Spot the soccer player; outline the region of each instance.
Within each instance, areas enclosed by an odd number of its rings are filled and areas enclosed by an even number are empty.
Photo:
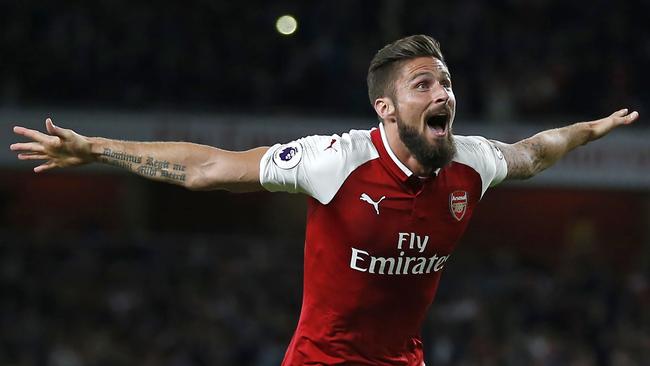
[[[638,113],[622,109],[604,118],[545,131],[513,144],[499,142],[476,136],[455,136],[452,130],[456,109],[451,76],[437,42],[429,36],[415,35],[398,40],[380,50],[371,61],[367,77],[370,101],[381,122],[372,130],[352,130],[342,135],[305,137],[288,143],[236,152],[186,142],[130,142],[83,136],[71,130],[55,126],[50,119],[46,120],[46,133],[14,126],[14,132],[32,141],[10,145],[21,160],[46,160],[33,169],[37,173],[58,167],[67,167],[99,162],[123,168],[148,178],[180,185],[193,190],[223,189],[233,191],[260,190],[298,192],[309,196],[304,263],[305,271],[303,300],[300,318],[282,365],[423,365],[423,355],[420,330],[425,314],[435,295],[440,276],[457,242],[465,230],[476,206],[487,189],[506,179],[523,179],[531,177],[550,166],[576,147],[602,137],[618,126],[629,124],[638,119]]]

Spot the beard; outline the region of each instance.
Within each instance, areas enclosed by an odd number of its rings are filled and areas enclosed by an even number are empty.
[[[411,153],[423,167],[431,168],[432,172],[439,168],[443,167],[452,161],[456,153],[456,147],[451,129],[450,127],[446,137],[437,140],[436,144],[431,144],[422,133],[416,128],[405,124],[398,115],[397,122],[399,137]]]

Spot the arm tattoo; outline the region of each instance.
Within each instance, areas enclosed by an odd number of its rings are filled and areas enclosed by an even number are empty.
[[[532,139],[526,139],[514,144],[507,144],[496,141],[493,141],[501,150],[507,163],[508,170],[507,179],[528,179],[546,168],[543,163],[545,153],[543,144]]]
[[[162,177],[169,180],[177,182],[185,182],[186,176],[185,174],[179,174],[165,170],[161,170],[161,177]]]
[[[157,172],[156,168],[148,165],[142,165],[137,168],[136,172],[141,175],[148,177],[156,177],[157,173]]]
[[[131,163],[135,163],[140,164],[142,160],[141,156],[130,155],[123,152],[119,152],[113,151],[109,148],[105,148],[101,155],[101,157],[115,161],[119,161]]]
[[[186,166],[178,163],[171,163],[165,160],[156,160],[154,157],[148,156],[143,160],[142,156],[133,155],[118,151],[114,151],[106,147],[99,158],[100,161],[109,165],[128,170],[149,178],[160,178],[167,181],[177,183],[183,183],[187,180],[185,172]],[[174,170],[170,172],[170,167]]]
[[[547,168],[544,163],[544,159],[546,152],[543,144],[536,140],[532,139],[528,140],[524,140],[521,144],[525,152],[521,153],[526,154],[530,164],[529,169],[529,178]]]
[[[554,164],[572,150],[579,146],[584,144],[590,140],[593,133],[589,124],[582,123],[578,123],[560,128],[543,131],[533,136],[513,144],[506,144],[495,142],[502,150],[508,166],[508,173],[507,178],[514,179],[524,179],[529,178],[539,173]]]
[[[110,165],[132,171],[133,170],[132,163],[115,160],[101,156],[100,156],[99,160],[104,163]]]
[[[185,171],[185,166],[177,163],[171,163],[165,160],[156,160],[152,157],[147,157],[146,162],[146,167],[153,171],[154,175],[158,172],[160,172],[160,177],[166,180],[173,182],[181,183],[185,182],[186,176],[185,174],[181,174],[169,171],[170,165],[172,166],[173,170],[181,171]]]
[[[133,164],[140,164],[142,160],[141,156],[137,156],[129,154],[122,152],[118,152],[114,151],[109,148],[105,148],[99,158],[100,161],[106,164],[125,169],[133,171]]]
[[[168,169],[170,163],[168,161],[162,160],[155,160],[153,157],[149,156],[146,160],[146,165],[151,167],[155,169]]]

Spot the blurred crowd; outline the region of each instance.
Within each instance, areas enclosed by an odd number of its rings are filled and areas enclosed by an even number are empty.
[[[273,1],[221,2],[209,1],[143,3],[126,1],[50,2],[27,1],[0,3],[0,105],[51,104],[91,107],[215,109],[221,111],[326,113],[348,115],[372,115],[365,88],[365,76],[370,59],[381,46],[407,34],[426,33],[440,40],[451,71],[461,115],[499,121],[573,114],[595,116],[625,105],[643,111],[648,102],[648,75],[644,68],[650,61],[650,30],[644,16],[650,12],[650,2],[638,0],[615,2],[601,0],[575,1],[458,0],[451,2],[380,0],[308,2]],[[295,15],[299,21],[297,33],[287,38],[274,31],[275,19],[286,12]]]
[[[172,366],[234,365],[268,366],[279,364],[296,323],[300,306],[302,250],[299,238],[284,241],[213,235],[137,235],[126,240],[98,233],[75,237],[44,238],[4,234],[0,246],[0,364],[7,366],[125,366],[129,365]],[[503,365],[508,366],[587,366],[591,365],[644,366],[650,359],[650,291],[647,269],[634,266],[620,272],[588,256],[572,257],[556,266],[543,266],[507,251],[475,252],[474,248],[463,248],[453,256],[423,332],[429,366]]]
[[[457,262],[445,273],[437,300],[432,307],[432,315],[425,329],[429,345],[428,356],[434,366],[469,365],[494,366],[502,365],[561,366],[646,366],[650,360],[650,297],[649,267],[634,266],[623,271],[613,268],[610,263],[596,259],[595,253],[566,257],[558,264],[551,266],[540,266],[510,252],[498,250],[487,255],[472,253],[467,247],[463,253],[454,255]]]
[[[285,253],[282,243],[255,241],[240,237],[159,237],[119,240],[96,237],[61,241],[46,239],[28,242],[18,237],[13,244],[0,244],[0,364],[7,366],[82,366],[159,365],[180,366],[203,365],[278,365],[296,321],[300,303],[301,262],[299,249]]]

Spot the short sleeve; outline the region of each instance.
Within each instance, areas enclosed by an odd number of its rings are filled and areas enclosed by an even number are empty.
[[[282,191],[292,193],[304,193],[316,199],[323,204],[329,203],[351,172],[363,164],[379,156],[371,141],[369,131],[361,131],[353,130],[342,135],[320,136],[309,136],[287,143],[274,145],[265,153],[260,162],[260,181],[263,187],[270,191]]]
[[[482,182],[482,189],[481,196],[486,192],[488,188],[496,185],[505,179],[507,172],[507,164],[501,151],[494,143],[481,136],[455,136],[457,150],[457,154],[454,160],[469,166],[473,168],[480,175]]]

